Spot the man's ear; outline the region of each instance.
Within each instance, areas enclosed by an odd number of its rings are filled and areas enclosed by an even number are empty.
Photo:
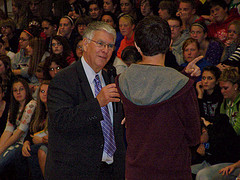
[[[83,40],[83,51],[86,52],[87,51],[88,43],[89,45],[88,41],[88,40],[89,39],[85,38]]]
[[[134,42],[136,48],[142,57],[142,52],[140,48],[137,46],[136,42]]]

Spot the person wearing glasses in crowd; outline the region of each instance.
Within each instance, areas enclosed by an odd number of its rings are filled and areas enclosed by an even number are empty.
[[[182,65],[180,64],[184,63],[182,48],[182,46],[184,42],[188,37],[189,39],[189,34],[185,33],[182,33],[182,22],[180,18],[176,16],[175,16],[168,18],[168,23],[170,27],[171,31],[171,35],[172,43],[170,47],[171,52],[172,50],[173,55],[175,55],[178,65]]]
[[[45,173],[45,179],[68,179],[70,174],[72,179],[124,179],[125,155],[125,150],[123,132],[123,128],[121,124],[123,117],[122,107],[120,103],[119,95],[115,83],[109,84],[109,79],[105,71],[102,70],[109,60],[114,50],[114,46],[116,37],[116,33],[113,27],[104,22],[97,21],[90,24],[86,30],[83,39],[83,55],[81,59],[58,73],[51,81],[48,91],[48,105],[49,117],[48,130],[49,134],[48,143],[48,150]],[[117,111],[112,111],[114,110],[112,102],[117,103]]]

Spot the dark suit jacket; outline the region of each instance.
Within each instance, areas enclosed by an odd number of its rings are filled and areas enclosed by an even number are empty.
[[[56,76],[51,82],[48,91],[48,100],[49,120],[48,124],[49,138],[48,150],[46,166],[46,179],[95,179],[98,175],[103,152],[104,139],[100,122],[103,118],[100,106],[97,100],[93,95],[81,62],[82,61],[77,61],[77,62],[61,71]],[[123,140],[123,128],[121,125],[121,121],[123,118],[122,107],[120,103],[118,105],[118,113],[113,114],[114,118],[113,122],[115,138],[117,149],[114,155],[114,176],[118,179],[122,179],[124,176],[125,162],[125,148]],[[103,71],[103,76],[107,85],[109,81],[105,71]]]

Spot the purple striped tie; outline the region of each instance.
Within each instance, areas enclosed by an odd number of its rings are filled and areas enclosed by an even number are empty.
[[[101,124],[104,137],[104,151],[111,157],[113,157],[114,152],[116,151],[116,147],[114,137],[113,128],[107,105],[103,107],[101,107],[101,109],[103,116],[104,120],[101,121]],[[100,92],[102,88],[101,84],[98,73],[95,77],[94,81],[95,87],[95,96],[97,96],[99,92]]]

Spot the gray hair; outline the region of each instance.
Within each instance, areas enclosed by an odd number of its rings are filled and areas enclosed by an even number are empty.
[[[85,31],[84,32],[83,38],[85,38],[92,39],[94,35],[95,30],[96,31],[100,31],[103,30],[112,35],[113,35],[114,39],[114,44],[116,40],[116,32],[114,28],[106,23],[101,21],[95,21],[93,22],[88,24],[88,25]]]

